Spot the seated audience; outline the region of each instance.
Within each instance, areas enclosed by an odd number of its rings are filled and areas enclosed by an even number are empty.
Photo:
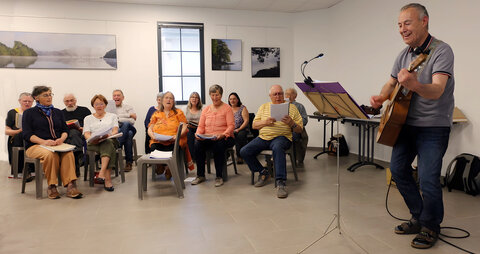
[[[300,103],[296,101],[297,91],[293,88],[288,88],[285,92],[285,97],[288,98],[290,103],[294,104],[297,108],[302,118],[303,125],[303,129],[300,134],[293,132],[293,140],[295,143],[295,148],[296,152],[295,153],[297,166],[303,167],[303,164],[305,156],[308,143],[308,135],[305,127],[308,122],[308,116],[306,112],[305,107]]]
[[[124,171],[128,172],[132,170],[133,156],[133,138],[136,133],[136,129],[134,126],[137,116],[132,106],[128,105],[123,102],[125,98],[123,92],[119,89],[113,90],[113,99],[115,102],[116,109],[116,113],[118,117],[119,125],[119,132],[123,133],[123,136],[118,139],[120,145],[124,148],[126,164]]]
[[[235,126],[234,132],[235,140],[235,145],[237,157],[237,163],[243,164],[243,160],[240,154],[241,148],[245,146],[248,142],[247,137],[248,131],[249,117],[249,113],[246,107],[242,103],[237,93],[233,92],[229,96],[228,100],[229,104],[232,108],[234,114]]]
[[[30,93],[25,92],[20,94],[18,100],[20,107],[11,110],[7,113],[5,129],[5,134],[8,135],[7,146],[9,163],[12,164],[12,151],[13,147],[23,147],[24,143],[21,123],[22,125],[22,116],[24,111],[32,107],[33,99]],[[24,156],[22,151],[18,158],[18,172],[22,174],[23,168]],[[32,181],[32,177],[28,177],[28,181]],[[13,174],[13,172],[10,173]]]
[[[150,137],[148,133],[148,127],[152,116],[154,112],[158,111],[160,108],[161,103],[162,105],[162,101],[163,93],[161,92],[160,91],[157,95],[156,102],[157,100],[157,106],[151,106],[147,112],[144,122],[146,138],[145,136],[145,154],[151,153],[152,152],[150,149]]]
[[[195,156],[194,143],[195,145],[195,135],[198,125],[202,110],[203,105],[201,101],[200,96],[197,92],[192,92],[189,99],[187,106],[186,113],[186,117],[188,125],[187,141],[189,150],[192,156],[193,161],[196,161]]]
[[[186,118],[182,110],[176,108],[174,95],[170,92],[163,93],[163,95],[159,110],[152,115],[148,130],[148,133],[150,137],[150,150],[152,151],[156,150],[163,151],[173,151],[177,132],[180,123],[184,123],[181,133],[179,144],[185,151],[186,158],[189,168],[193,171],[193,163],[187,144],[187,133],[188,131],[186,123]],[[169,180],[172,176],[171,172],[168,166],[160,165],[156,169],[156,174],[162,174],[165,172],[166,179]],[[154,134],[159,134],[167,136],[171,136],[171,139],[164,141],[157,140]]]
[[[59,199],[60,195],[57,190],[56,186],[58,183],[58,174],[60,174],[62,182],[67,189],[66,196],[77,199],[82,197],[76,186],[76,180],[74,156],[72,151],[66,152],[53,152],[39,145],[55,146],[63,144],[68,135],[68,129],[63,114],[60,109],[54,108],[52,104],[53,94],[50,87],[42,86],[35,86],[32,92],[32,96],[36,102],[36,106],[24,111],[22,124],[23,134],[25,142],[26,154],[28,157],[40,159],[49,186],[47,190],[48,198],[53,199]]]
[[[240,153],[249,167],[251,171],[260,173],[257,181],[254,187],[260,187],[265,185],[269,176],[268,170],[262,166],[256,157],[262,150],[272,150],[277,187],[277,198],[285,198],[289,195],[285,185],[286,177],[286,160],[285,151],[290,148],[292,141],[292,131],[298,133],[302,133],[302,119],[300,114],[295,106],[290,104],[288,112],[279,122],[271,116],[271,104],[280,104],[285,102],[283,88],[279,85],[275,85],[270,88],[269,94],[271,101],[260,106],[251,126],[255,129],[259,129],[259,136],[254,139],[241,149]]]
[[[118,133],[118,119],[116,115],[105,111],[105,109],[108,103],[107,99],[102,94],[97,94],[91,100],[91,104],[95,111],[96,112],[84,118],[84,125],[83,132],[86,139],[88,139],[94,134],[111,129],[108,134],[102,136],[96,139],[91,140],[87,145],[87,150],[96,152],[100,154],[101,162],[101,168],[96,181],[104,184],[104,189],[109,192],[114,191],[114,188],[111,179],[111,171],[116,165],[116,150],[118,143],[116,139],[107,137]]]
[[[201,114],[196,134],[195,148],[197,169],[197,177],[192,181],[191,185],[196,185],[206,180],[205,175],[206,151],[210,149],[213,153],[216,172],[215,187],[219,187],[223,185],[223,168],[226,163],[225,150],[233,146],[235,142],[233,138],[234,122],[233,112],[231,107],[224,103],[221,99],[223,92],[223,88],[218,85],[212,85],[209,89],[209,94],[212,101],[212,104],[205,107]]]
[[[76,171],[77,177],[80,176],[80,163],[82,162],[83,152],[84,139],[82,134],[83,130],[84,118],[92,113],[90,111],[87,107],[79,106],[77,104],[77,100],[74,95],[70,93],[65,95],[63,100],[66,107],[62,111],[66,121],[68,122],[67,125],[69,128],[69,133],[65,143],[71,144],[76,146],[76,152],[74,152],[75,157]]]

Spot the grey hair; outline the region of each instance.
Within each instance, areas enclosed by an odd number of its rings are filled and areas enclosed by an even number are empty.
[[[427,11],[426,7],[418,3],[411,3],[402,7],[400,11],[404,11],[410,8],[414,8],[418,11],[419,15],[419,19],[421,20],[422,19],[426,16],[427,17],[429,17],[428,11]]]
[[[162,98],[164,94],[163,92],[159,92],[159,94],[158,92],[156,98],[159,99],[157,98]]]
[[[32,97],[31,93],[26,92],[22,92],[21,94],[20,92],[19,99],[19,100],[24,96]]]
[[[173,98],[173,102],[172,111],[175,113],[173,114],[177,114],[176,104],[175,102],[175,98],[173,93],[169,91],[165,92],[164,92],[162,96],[162,102],[159,106],[159,110],[160,112],[164,112],[163,99],[163,97],[167,94],[171,94]]]
[[[209,94],[214,93],[218,91],[221,94],[219,95],[223,95],[223,89],[220,85],[216,84],[212,85],[209,89]]]
[[[71,96],[75,99],[76,99],[75,95],[72,93],[66,93],[64,96],[64,100],[65,98],[65,97],[70,96]]]
[[[115,89],[115,91],[114,89],[112,93],[117,92],[119,92],[123,95],[121,96],[124,96],[124,94],[122,90],[120,89]]]
[[[284,91],[286,92],[291,91],[293,94],[298,95],[298,94],[295,88],[291,87],[293,88],[288,88]]]

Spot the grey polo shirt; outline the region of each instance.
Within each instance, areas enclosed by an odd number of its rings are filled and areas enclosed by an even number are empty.
[[[423,84],[431,84],[433,75],[448,75],[447,83],[444,91],[440,98],[436,100],[427,99],[422,97],[415,93],[413,94],[408,113],[406,124],[414,126],[425,127],[447,127],[452,125],[452,118],[454,106],[454,95],[453,95],[455,83],[454,78],[454,55],[452,50],[448,44],[436,39],[429,35],[427,39],[421,47],[423,49],[435,44],[435,49],[429,54],[431,55],[427,63],[424,63],[421,68],[423,69],[418,77],[418,81]],[[408,47],[401,51],[396,60],[392,69],[391,76],[396,79],[401,68],[408,68],[409,64],[417,57],[412,48]]]

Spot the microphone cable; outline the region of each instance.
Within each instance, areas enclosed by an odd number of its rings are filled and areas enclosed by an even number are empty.
[[[451,227],[445,226],[447,227],[440,227],[440,230],[445,229],[456,230],[465,233],[465,235],[459,236],[451,236],[440,232],[438,238],[440,240],[460,250],[470,254],[474,254],[474,252],[469,251],[454,244],[440,237],[440,236],[444,236],[445,238],[460,239],[469,238],[470,234],[467,230],[455,227]],[[391,213],[388,206],[388,201],[389,193],[392,183],[393,179],[393,175],[390,179],[386,195],[385,205],[387,213],[392,217],[398,220],[403,221],[409,221],[408,219],[404,219],[397,217]]]

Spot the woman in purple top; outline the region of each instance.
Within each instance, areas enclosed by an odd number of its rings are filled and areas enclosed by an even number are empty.
[[[229,95],[228,100],[229,104],[232,108],[234,114],[235,126],[234,132],[235,138],[235,143],[237,158],[237,163],[242,165],[243,160],[240,156],[240,149],[248,143],[247,136],[248,133],[249,115],[247,108],[242,104],[240,99],[237,93],[233,92]]]

